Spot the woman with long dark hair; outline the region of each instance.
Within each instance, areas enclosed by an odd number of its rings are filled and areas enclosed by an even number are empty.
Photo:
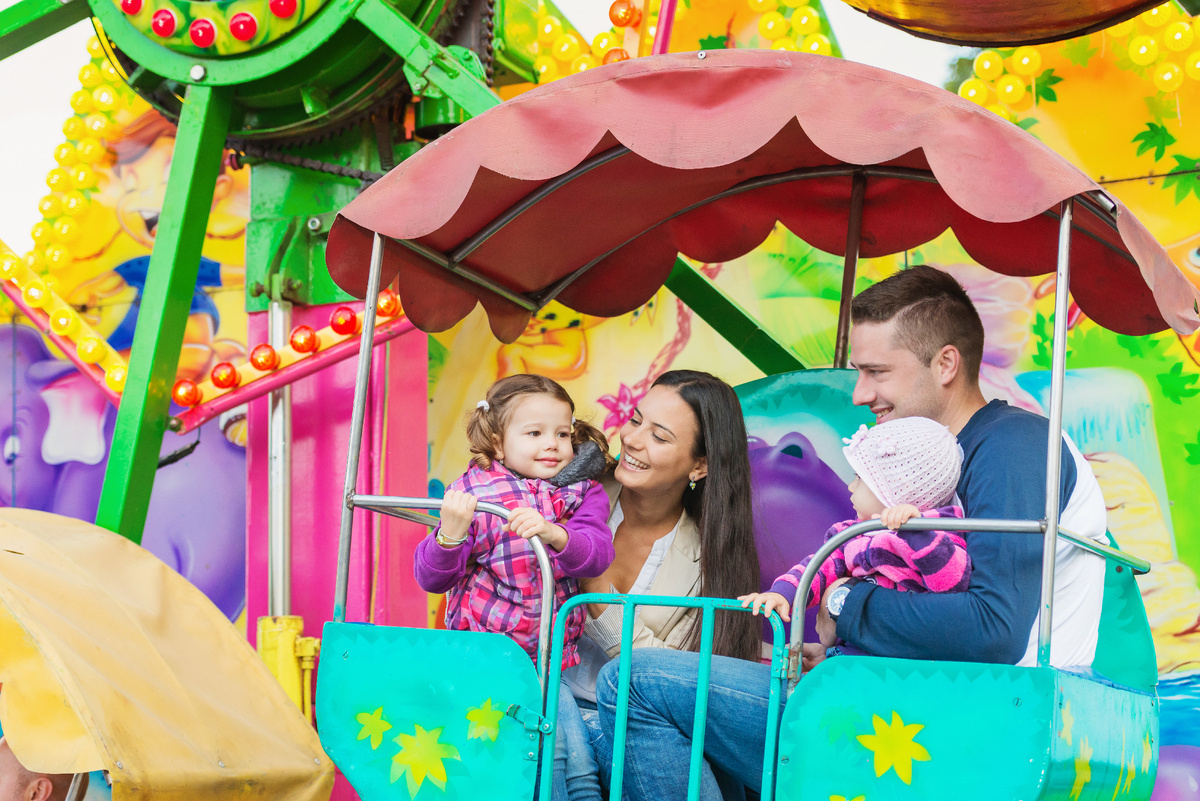
[[[602,577],[580,581],[583,591],[672,596],[736,597],[759,589],[759,571],[752,510],[747,436],[740,404],[731,386],[708,373],[676,369],[660,376],[620,431],[621,455],[608,486],[612,509],[608,523],[614,534],[615,560]],[[571,691],[560,694],[556,798],[586,801],[600,798],[600,783],[607,784],[612,755],[610,742],[601,729],[595,708],[595,682],[600,669],[619,654],[624,612],[620,606],[592,605],[579,647],[582,663],[564,674]],[[641,607],[634,625],[633,648],[653,647],[697,652],[700,642],[699,610],[668,607]],[[747,614],[723,611],[715,619],[713,653],[757,662],[761,651],[760,621]]]

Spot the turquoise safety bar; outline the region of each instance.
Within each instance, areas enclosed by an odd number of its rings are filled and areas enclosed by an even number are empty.
[[[636,606],[663,606],[702,609],[700,660],[689,772],[688,801],[698,801],[703,757],[715,617],[714,612],[720,610],[749,613],[739,601],[730,599],[606,594],[583,594],[568,599],[557,613],[552,636],[553,645],[548,672],[545,717],[551,724],[550,733],[543,735],[539,801],[548,801],[553,783],[554,762],[553,757],[557,731],[558,695],[557,688],[561,682],[561,665],[564,646],[565,622],[571,609],[589,603],[619,605],[624,608],[616,713],[617,724],[613,742],[614,761],[610,784],[610,798],[620,799],[623,783],[631,671],[632,643]],[[773,641],[760,801],[772,801],[773,797],[778,729],[788,676],[789,656],[783,625],[778,615],[772,612],[768,619],[772,629]]]

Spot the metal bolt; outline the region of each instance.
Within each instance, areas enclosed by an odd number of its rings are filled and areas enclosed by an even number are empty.
[[[1013,703],[1015,707],[1019,707],[1021,704],[1021,700],[1018,696],[1016,699],[1015,697]]]
[[[219,760],[218,763],[219,767],[223,768],[225,767],[225,763],[224,762]]]
[[[531,751],[527,753],[527,758],[530,759],[534,759],[535,757],[535,752]]]
[[[319,765],[320,763],[320,759],[318,758],[314,758],[314,763]]]
[[[784,764],[788,764],[789,762],[789,757],[785,756],[784,755],[781,759],[781,763]]]
[[[705,59],[707,54],[703,51],[699,51],[701,52],[698,52],[697,57],[700,59]]]
[[[1116,572],[1119,572],[1117,573],[1123,572],[1123,566],[1119,565],[1117,566],[1116,567]]]
[[[123,765],[121,761],[117,761],[115,766],[119,769],[123,769]]]
[[[195,81],[200,81],[204,80],[207,74],[206,68],[200,64],[195,64],[190,68],[189,75],[190,78]]]
[[[307,222],[307,226],[309,230],[314,232],[318,231],[321,227],[321,220],[317,217],[310,217]]]
[[[348,659],[348,652],[344,652],[343,655],[343,660]]]

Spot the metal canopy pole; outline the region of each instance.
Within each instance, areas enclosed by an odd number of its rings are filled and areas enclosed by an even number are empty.
[[[1062,408],[1064,391],[1068,309],[1069,303],[1069,261],[1074,199],[1068,198],[1062,202],[1058,244],[1054,315],[1051,388],[1046,473],[1045,527],[1044,535],[1038,641],[1038,666],[1050,666],[1050,648],[1056,548],[1060,513],[1060,491],[1062,440]]]
[[[345,622],[348,590],[354,505],[370,372],[383,252],[383,240],[380,234],[374,232],[367,291],[365,295],[358,367],[356,375],[347,460],[339,541],[333,621]]]
[[[268,550],[268,614],[272,616],[288,616],[291,612],[291,386],[285,386],[270,392],[268,410],[269,449]],[[287,346],[291,321],[291,303],[275,297],[269,304],[269,338],[272,346],[277,350]]]
[[[861,239],[862,223],[867,175],[864,170],[857,170],[853,173],[849,208],[847,238],[835,345],[834,368],[845,368],[848,364],[850,313],[850,308],[853,297]]]

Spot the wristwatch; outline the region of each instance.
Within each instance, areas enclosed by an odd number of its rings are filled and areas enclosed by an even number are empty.
[[[853,577],[848,579],[831,593],[827,602],[827,611],[832,621],[837,622],[838,618],[842,611],[846,600],[851,591],[856,584],[860,583],[861,579]]]

